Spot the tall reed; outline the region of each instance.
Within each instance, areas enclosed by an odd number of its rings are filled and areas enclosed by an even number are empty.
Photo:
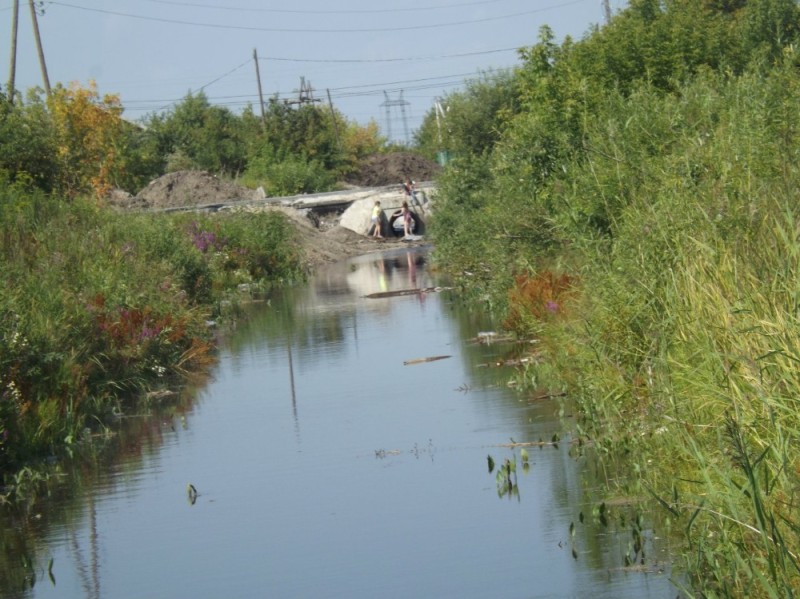
[[[613,480],[618,492],[651,496],[685,541],[676,564],[686,575],[688,594],[702,596],[792,596],[800,586],[800,523],[798,519],[800,398],[800,302],[800,210],[796,198],[800,183],[796,149],[800,146],[800,116],[794,108],[800,89],[800,79],[791,56],[782,67],[735,77],[705,72],[670,96],[642,84],[626,96],[610,91],[584,121],[583,152],[568,161],[535,195],[516,199],[527,205],[516,213],[538,212],[569,248],[569,259],[559,262],[575,286],[559,318],[537,318],[520,293],[511,294],[513,322],[525,334],[536,333],[547,338],[539,346],[558,368],[571,396],[579,403],[578,433],[592,439],[596,453],[627,469],[631,476]],[[498,236],[493,247],[483,254],[490,271],[541,274],[541,246],[520,244]],[[483,202],[492,204],[492,189],[510,189],[517,172],[510,170],[495,180]],[[534,382],[542,366],[532,364],[522,378]],[[504,264],[492,269],[491,262],[513,247]],[[447,246],[448,256],[458,256],[458,246]]]

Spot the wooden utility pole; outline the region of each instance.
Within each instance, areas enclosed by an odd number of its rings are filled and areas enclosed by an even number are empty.
[[[603,5],[606,24],[610,23],[611,17],[611,13],[610,0],[603,0]]]
[[[337,147],[341,150],[341,142],[339,134],[338,125],[335,111],[333,106],[329,89],[326,88],[330,111],[331,112],[334,130],[337,142]]]
[[[43,79],[46,94],[49,96],[51,91],[41,40],[36,12],[35,4],[34,0],[29,0],[30,9],[34,32]]]
[[[19,0],[14,0],[12,11],[11,53],[10,56],[10,70],[8,88],[8,98],[10,103],[14,104],[15,86],[16,54],[17,46],[18,17],[19,9]]]
[[[265,129],[266,127],[266,119],[264,102],[263,97],[261,80],[260,76],[259,63],[256,49],[254,47],[253,54],[253,58],[255,65],[257,80],[260,107],[262,119],[262,124]]]

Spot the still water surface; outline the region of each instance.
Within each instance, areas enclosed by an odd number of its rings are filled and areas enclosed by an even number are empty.
[[[372,292],[436,286],[435,276],[425,268],[425,249],[365,256],[324,269],[308,286],[283,291],[255,307],[223,347],[212,381],[200,390],[188,413],[157,417],[144,439],[120,459],[93,474],[66,517],[50,517],[35,537],[39,582],[20,596],[35,598],[303,598],[320,597],[381,598],[676,597],[666,572],[622,569],[630,535],[623,525],[604,527],[591,515],[594,506],[590,469],[564,436],[558,447],[530,448],[530,470],[518,473],[518,495],[499,497],[495,474],[488,473],[487,454],[498,464],[520,453],[503,443],[548,439],[564,429],[556,400],[533,402],[507,387],[508,371],[480,366],[509,352],[509,346],[469,343],[478,333],[493,328],[487,318],[466,309],[450,291],[378,299],[365,298]],[[665,560],[660,543],[649,533],[647,564]],[[408,366],[403,362],[431,356],[452,357]],[[188,500],[187,483],[199,491],[194,504]],[[52,557],[52,581],[46,571]]]

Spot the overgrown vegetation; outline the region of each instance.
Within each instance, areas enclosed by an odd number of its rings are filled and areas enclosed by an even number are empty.
[[[686,541],[679,567],[687,576],[690,596],[792,596],[800,586],[800,449],[798,305],[800,119],[796,109],[800,86],[799,11],[795,0],[675,1],[635,0],[607,26],[558,45],[546,27],[536,45],[521,51],[522,65],[514,74],[516,98],[491,116],[501,134],[474,153],[464,143],[440,181],[433,229],[439,265],[458,273],[481,298],[507,314],[507,323],[523,335],[538,334],[549,360],[519,374],[529,385],[555,373],[581,407],[575,433],[592,442],[596,456],[626,466],[633,476],[615,492],[650,496]],[[485,104],[481,94],[466,90],[450,106]],[[496,97],[506,96],[507,87],[498,85]]]
[[[0,94],[0,182],[21,183],[69,198],[89,193],[103,199],[114,187],[135,194],[151,180],[166,173],[181,170],[203,170],[226,178],[235,178],[254,188],[262,185],[269,194],[282,195],[331,190],[351,173],[364,157],[387,149],[374,122],[362,127],[335,112],[306,104],[295,109],[275,100],[269,101],[264,118],[257,117],[250,106],[240,114],[210,103],[203,93],[187,96],[166,113],[148,115],[136,124],[123,119],[124,110],[117,95],[100,96],[92,82],[86,87],[57,85],[48,98],[33,89],[24,100],[19,94],[13,99]]]
[[[0,448],[0,470],[7,484],[20,466],[79,446],[87,433],[103,427],[114,413],[125,410],[146,391],[162,388],[181,375],[206,366],[212,358],[213,340],[207,321],[215,316],[242,284],[250,290],[302,277],[300,250],[293,240],[294,229],[283,215],[272,213],[206,216],[190,214],[174,216],[112,213],[91,200],[66,201],[43,192],[6,187],[0,191]]]

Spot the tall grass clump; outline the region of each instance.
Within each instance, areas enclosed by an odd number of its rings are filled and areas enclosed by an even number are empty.
[[[710,587],[720,594],[768,595],[773,590],[797,588],[800,583],[800,524],[796,507],[800,457],[795,441],[800,430],[797,365],[800,355],[796,282],[784,276],[798,267],[797,215],[771,215],[770,224],[777,237],[759,247],[697,249],[697,256],[677,275],[673,290],[676,309],[676,342],[669,354],[671,384],[663,426],[679,440],[674,453],[690,483],[680,483],[681,495],[672,508],[684,516],[692,551],[685,556],[690,570],[714,583]]]
[[[273,284],[299,279],[303,274],[300,252],[289,220],[281,214],[179,215],[118,214],[87,200],[66,201],[40,192],[7,186],[0,189],[0,437],[0,472],[6,483],[17,469],[46,456],[77,448],[88,439],[85,433],[107,425],[110,415],[132,408],[145,391],[175,384],[175,378],[206,367],[213,356],[213,336],[207,324],[225,301]]]
[[[565,99],[575,119],[536,114],[518,116],[490,155],[456,164],[439,185],[443,200],[433,226],[440,262],[451,262],[503,311],[507,325],[522,335],[540,337],[541,360],[527,366],[519,379],[535,384],[556,372],[578,406],[577,433],[588,440],[605,468],[615,468],[611,492],[652,498],[653,507],[665,511],[677,540],[676,572],[690,596],[791,597],[800,584],[800,523],[797,516],[800,469],[798,395],[800,352],[797,281],[800,229],[798,149],[800,145],[800,117],[795,109],[800,87],[795,51],[788,47],[780,65],[759,65],[738,75],[701,68],[687,81],[673,81],[668,93],[646,80],[602,92],[577,82]],[[537,80],[553,83],[547,62]],[[549,90],[558,99],[567,86]],[[557,129],[537,138],[539,132],[549,127]]]
[[[609,235],[601,238],[580,234],[579,219],[562,220],[562,228],[574,231],[586,257],[581,272],[583,326],[571,330],[584,341],[570,363],[580,373],[573,388],[581,398],[585,426],[601,448],[626,458],[636,476],[633,485],[653,495],[683,530],[687,546],[683,562],[692,583],[706,596],[790,596],[800,583],[800,542],[797,513],[800,454],[792,441],[800,430],[797,399],[798,330],[798,211],[796,196],[800,175],[796,162],[800,123],[791,106],[800,86],[791,64],[768,75],[751,74],[735,79],[709,74],[682,88],[679,96],[652,97],[635,93],[624,115],[599,121],[586,143],[600,149],[577,170],[573,187],[603,201],[584,202],[586,213],[601,211],[609,225]],[[572,210],[580,198],[569,198]]]

